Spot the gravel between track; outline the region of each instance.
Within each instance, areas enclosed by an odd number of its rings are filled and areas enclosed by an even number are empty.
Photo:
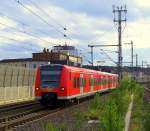
[[[67,130],[64,131],[79,131],[79,128],[77,128],[77,121],[78,121],[74,114],[77,112],[83,112],[88,111],[89,103],[90,105],[91,100],[90,100],[82,102],[78,105],[72,106],[53,114],[51,114],[42,118],[38,120],[36,120],[32,122],[27,123],[24,125],[19,126],[12,130],[17,131],[45,131],[44,128],[45,124],[50,123],[54,124],[56,127],[60,125],[67,125]],[[80,129],[80,131],[98,131],[98,130],[94,124],[87,124],[87,121],[83,123]],[[103,95],[99,98],[102,99],[102,97],[106,97],[108,95]]]

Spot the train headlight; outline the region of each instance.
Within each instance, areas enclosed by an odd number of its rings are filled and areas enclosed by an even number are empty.
[[[37,92],[39,89],[37,86],[36,88]]]
[[[62,86],[60,90],[63,91],[66,89],[63,87]]]

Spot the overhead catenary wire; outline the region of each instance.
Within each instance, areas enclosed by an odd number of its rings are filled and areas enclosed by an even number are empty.
[[[2,36],[0,35],[0,38],[4,39],[11,40],[11,41],[19,42],[20,40],[14,39],[14,38],[6,37],[6,36]],[[25,50],[30,50],[30,51],[38,51],[37,49],[33,49],[33,48],[27,48],[22,46],[22,45],[21,48],[25,49]],[[7,43],[7,45],[11,46],[12,47],[12,45],[14,45],[14,44]],[[18,49],[18,48],[16,47]],[[14,46],[13,46],[14,47]]]
[[[24,8],[37,17],[43,22],[49,26],[50,27],[54,29],[65,37],[72,41],[73,41],[77,42],[75,40],[68,36],[63,32],[59,30],[53,25],[48,22],[46,21],[48,20],[46,20],[38,14],[31,9],[29,8],[21,2],[19,1],[21,0],[13,0],[22,6]],[[67,30],[66,27],[62,26],[64,30]],[[39,7],[36,3],[36,5],[38,8],[39,10]],[[35,6],[35,2],[32,1],[32,4],[33,2]],[[42,9],[43,10],[41,7],[40,10]],[[45,10],[44,12],[46,13]]]
[[[29,27],[30,30],[31,26],[30,25],[25,23],[18,19],[11,16],[9,16],[1,12],[0,11],[0,15],[3,17],[5,17],[11,20],[13,20],[22,26]],[[42,30],[36,28],[36,29],[33,30],[40,31],[38,32],[46,35],[50,35],[47,33],[42,31]],[[24,28],[22,29],[26,31],[26,29]]]
[[[18,32],[20,32],[35,38],[40,40],[41,41],[46,42],[44,43],[54,44],[46,40],[39,38],[39,37],[27,32],[14,27],[8,25],[0,22],[0,24],[14,30]]]
[[[11,20],[13,20],[18,23],[22,25],[28,26],[28,25],[21,21],[11,16],[9,16],[1,12],[0,11],[0,16],[5,17]]]
[[[63,30],[67,30],[66,27],[65,27],[59,23],[52,17],[51,16],[50,14],[49,14],[43,9],[35,2],[31,1],[33,0],[28,0],[32,5],[42,12],[44,13],[42,14],[44,14],[53,20],[59,27],[63,28]]]
[[[110,60],[117,65],[117,62],[112,59],[104,50],[100,49],[101,52],[99,53],[103,54]]]
[[[23,42],[22,40],[12,38],[11,36],[11,38],[6,36],[1,35],[0,38],[8,39],[13,41],[20,42],[20,41]],[[18,36],[17,32],[13,32],[13,37],[16,37],[14,38],[18,37]],[[30,48],[33,49],[33,45],[29,42],[28,45],[30,45]],[[9,33],[11,32],[8,31],[3,31]],[[35,50],[31,50],[33,51]]]
[[[23,8],[27,10],[31,13],[38,18],[43,22],[49,26],[49,27],[54,29],[56,31],[62,35],[64,36],[62,37],[65,37],[72,41],[76,41],[75,40],[68,36],[63,32],[59,30],[53,25],[48,22],[46,21],[48,20],[46,20],[38,14],[31,9],[29,8],[21,2],[19,1],[21,0],[13,0],[22,6]],[[65,30],[67,30],[65,26],[64,29]]]
[[[64,33],[59,30],[53,25],[47,22],[47,20],[46,20],[39,15],[40,14],[35,13],[32,9],[28,8],[28,7],[18,0],[13,0],[16,2],[20,5],[25,9],[27,10],[35,16],[39,18],[40,20],[46,24],[51,28],[55,29],[56,31],[64,36]]]
[[[33,2],[33,0],[28,0],[33,6],[34,4],[34,8],[35,7],[46,15],[54,21],[59,27],[63,28],[64,31],[68,30],[66,27],[59,23],[52,17],[43,9],[39,6],[38,7],[37,3]],[[70,39],[70,40],[74,40],[70,37],[69,37],[64,33],[63,32],[64,37],[66,37]]]
[[[118,53],[118,51],[107,50],[101,49],[104,51],[108,53]]]

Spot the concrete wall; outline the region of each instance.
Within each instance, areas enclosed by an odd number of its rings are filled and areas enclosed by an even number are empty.
[[[2,105],[8,103],[23,101],[30,100],[34,99],[34,89],[35,73],[35,69],[31,69],[20,67],[4,66],[0,65],[0,105]]]
[[[21,67],[30,68],[34,68],[34,69],[41,65],[49,64],[47,63],[49,62],[39,61],[19,61],[17,62],[0,62],[0,65],[10,66]]]

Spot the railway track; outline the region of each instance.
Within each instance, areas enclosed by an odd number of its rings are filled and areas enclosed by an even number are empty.
[[[14,121],[19,118],[23,118],[23,117],[33,113],[35,113],[39,111],[44,110],[45,108],[41,106],[39,102],[35,101],[29,101],[31,102],[26,102],[17,104],[15,105],[16,104],[11,105],[1,106],[0,111],[0,131],[7,130],[3,128],[8,126],[6,126],[7,125],[9,126],[11,124],[8,124],[9,122],[12,123],[11,121]]]
[[[32,121],[45,116],[58,111],[62,109],[63,108],[65,107],[58,108],[60,107],[54,108],[52,107],[48,108],[48,107],[46,108],[40,105],[40,103],[36,101],[32,101],[30,102],[17,104],[15,105],[10,105],[4,106],[1,108],[0,109],[0,131],[7,131],[15,127],[16,126]]]
[[[73,103],[75,104],[70,104],[69,106],[65,106],[54,108],[44,108],[44,107],[40,109],[27,111],[12,115],[8,115],[6,118],[6,116],[2,118],[0,118],[0,131],[8,131],[8,130],[10,131],[16,127],[20,125],[27,124],[25,123],[31,122],[35,120],[37,120],[44,117],[49,115],[52,114],[57,113],[61,111],[64,112],[62,111],[68,108],[68,107],[77,106],[78,103]],[[82,103],[86,100],[84,100],[80,103]]]
[[[16,104],[10,104],[2,106],[0,106],[0,115],[4,113],[5,112],[7,112],[18,109],[19,108],[26,108],[24,107],[35,105],[39,103],[38,101],[29,101],[27,102],[23,102]]]
[[[47,109],[41,110],[34,112],[31,113],[30,111],[30,113],[28,112],[17,115],[12,116],[7,118],[7,119],[4,120],[6,121],[1,121],[0,124],[0,131],[5,131],[10,130],[16,126],[21,125],[26,123],[40,118],[46,116],[50,114],[61,110],[63,108],[58,108],[54,110],[49,110]]]
[[[149,85],[145,87],[144,90],[144,100],[150,103],[150,86]]]
[[[6,108],[7,109],[4,108],[0,110],[1,114],[0,112],[0,123],[2,121],[6,121],[3,119],[8,118],[10,118],[15,115],[26,114],[29,112],[30,114],[30,112],[34,112],[34,111],[42,109],[43,107],[42,108],[39,102],[35,102],[33,101],[32,103],[27,103],[29,104],[26,103],[21,105],[17,105],[15,106],[14,104],[12,108],[11,106]]]
[[[6,131],[10,130],[9,131],[20,125],[23,125],[27,123],[32,122],[36,120],[40,119],[44,117],[52,114],[61,112],[65,111],[65,109],[74,107],[77,108],[78,106],[79,105],[85,102],[86,100],[87,102],[86,98],[84,101],[84,99],[80,101],[81,103],[79,104],[78,102],[71,104],[68,106],[59,107],[55,108],[45,108],[41,106],[36,106],[31,108],[27,110],[26,106],[25,109],[26,107],[26,112],[24,109],[24,112],[17,113],[9,115],[6,112],[6,117],[4,114],[0,119],[0,131]],[[107,93],[105,93],[101,96],[103,96],[107,95]],[[89,98],[88,100],[90,100]]]

